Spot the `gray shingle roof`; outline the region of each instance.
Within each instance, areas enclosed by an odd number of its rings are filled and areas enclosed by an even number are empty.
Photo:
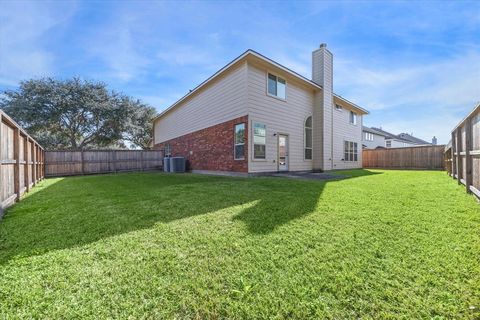
[[[392,139],[409,143],[414,144],[432,144],[419,138],[417,138],[411,135],[406,133],[402,133],[398,135],[392,133],[376,127],[369,127],[363,126],[363,131],[383,136],[387,139]]]
[[[386,137],[386,138],[393,139],[398,139],[400,138],[396,135],[392,133],[386,131],[380,128],[373,127],[370,129],[372,129],[378,132],[382,135]]]
[[[419,138],[413,136],[407,133],[400,133],[398,136],[403,139],[411,142],[417,144],[432,144],[428,142]]]

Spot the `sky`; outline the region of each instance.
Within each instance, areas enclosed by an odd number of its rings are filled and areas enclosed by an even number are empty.
[[[17,89],[20,81],[32,78],[51,77],[62,79],[78,76],[84,79],[106,82],[110,89],[122,92],[150,104],[160,112],[247,49],[252,49],[311,79],[311,52],[325,42],[334,56],[334,91],[370,111],[364,119],[364,125],[380,127],[393,133],[408,132],[428,141],[435,135],[441,144],[448,142],[451,129],[480,101],[480,2],[448,1],[402,2],[398,1],[272,2],[230,2],[96,1],[0,1],[0,91]]]

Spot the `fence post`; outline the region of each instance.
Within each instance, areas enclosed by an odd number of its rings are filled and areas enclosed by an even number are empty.
[[[36,173],[36,164],[35,166],[36,160],[35,148],[35,144],[32,140],[31,147],[31,156],[32,160],[31,165],[32,166],[31,171],[31,177],[33,187],[35,184],[36,186],[36,179],[35,181]]]
[[[463,147],[462,149],[461,132],[461,128],[459,127],[456,131],[457,157],[457,164],[456,162],[457,169],[456,167],[457,175],[457,181],[459,185],[461,184],[461,180],[463,173],[462,163],[461,154]]]
[[[39,147],[36,143],[35,145],[36,162],[35,164],[36,170],[35,180],[37,184],[38,183],[39,171],[39,161],[40,159],[38,149],[39,151]]]
[[[144,171],[144,151],[142,150],[140,151],[141,165],[141,171]]]
[[[38,145],[39,162],[38,167],[38,180],[41,181],[42,179],[42,166],[43,162],[42,155],[42,150],[40,145]]]
[[[32,153],[33,157],[32,168],[32,181],[33,185],[36,185],[37,168],[36,163],[37,161],[36,146],[35,142],[32,142]]]
[[[40,179],[43,180],[44,176],[44,169],[45,163],[44,156],[44,152],[41,148],[40,150],[40,156],[41,160],[40,167]]]
[[[112,152],[112,156],[113,160],[112,158],[113,169],[114,173],[117,173],[117,168],[116,164],[117,160],[117,154],[116,150],[113,150]]]
[[[85,173],[84,157],[84,152],[82,148],[81,150],[81,165],[82,175],[86,174]]]
[[[19,155],[20,149],[19,147],[20,131],[18,127],[14,129],[14,161],[15,159],[14,168],[14,192],[16,195],[16,201],[19,201],[20,197],[20,179],[19,175],[20,169],[20,160]]]
[[[27,193],[30,189],[29,182],[28,167],[29,163],[28,150],[28,143],[29,139],[28,136],[25,136],[24,147],[24,163],[24,182]]]
[[[456,149],[456,142],[455,132],[452,132],[451,134],[452,140],[451,138],[452,144],[451,150],[452,162],[452,178],[455,179],[456,169],[456,161],[457,163],[456,154],[457,150]]]
[[[472,127],[471,118],[468,118],[465,123],[465,160],[466,160],[465,164],[466,174],[465,179],[466,191],[467,193],[471,193],[470,189],[470,185],[472,185],[472,167],[473,157],[470,156],[470,152],[472,148],[473,150],[472,143]]]

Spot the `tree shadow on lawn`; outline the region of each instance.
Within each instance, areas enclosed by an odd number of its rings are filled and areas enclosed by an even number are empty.
[[[233,219],[243,221],[250,233],[263,234],[271,232],[277,227],[314,211],[326,181],[297,180],[286,178],[230,178],[188,174],[178,175],[155,173],[138,173],[74,177],[62,179],[26,197],[23,201],[8,209],[0,225],[0,264],[4,264],[13,258],[44,254],[52,250],[64,249],[88,244],[105,238],[141,229],[151,228],[154,224],[160,222],[165,223],[184,218],[211,213],[222,209],[255,201],[255,205],[244,210]],[[376,174],[366,170],[354,174],[360,176]]]

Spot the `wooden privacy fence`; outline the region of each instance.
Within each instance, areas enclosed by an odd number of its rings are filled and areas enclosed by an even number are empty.
[[[160,169],[163,163],[163,153],[159,150],[86,150],[84,151],[47,151],[45,155],[45,172],[47,177],[60,176],[66,176],[90,174],[107,173],[125,171],[136,171]]]
[[[363,164],[364,168],[418,169],[444,170],[444,145],[434,146],[424,146],[400,148],[393,148],[369,150],[362,150]]]
[[[40,180],[44,178],[44,149],[14,121],[5,113],[0,110],[0,209],[0,218],[4,209],[20,199],[21,195],[26,192]]]
[[[480,102],[467,117],[463,120],[452,130],[451,135],[452,139],[449,144],[450,148],[446,147],[445,156],[447,165],[450,165],[450,170],[448,170],[451,176],[457,180],[459,184],[464,184],[468,193],[473,192],[480,199]]]

